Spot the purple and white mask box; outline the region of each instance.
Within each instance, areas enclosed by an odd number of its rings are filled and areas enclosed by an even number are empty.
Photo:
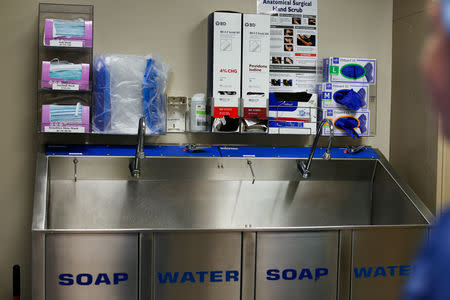
[[[82,20],[83,19],[73,20],[45,19],[44,38],[43,42],[45,46],[66,47],[92,47],[92,43],[93,31],[92,21]]]
[[[89,133],[89,116],[90,110],[89,106],[85,106],[79,104],[75,105],[42,105],[42,113],[41,132],[57,132],[80,133]]]
[[[52,63],[48,61],[43,61],[42,66],[41,87],[56,90],[89,90],[89,77],[90,65],[85,63],[81,64],[58,64]]]

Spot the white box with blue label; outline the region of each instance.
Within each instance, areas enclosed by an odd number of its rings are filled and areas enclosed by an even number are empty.
[[[364,110],[357,111],[336,109],[324,109],[323,112],[323,118],[330,119],[333,123],[335,128],[334,133],[335,136],[353,136],[355,139],[358,136],[362,136],[366,137],[369,136],[370,130],[370,111]],[[330,130],[328,125],[325,125],[323,129],[323,135],[330,135]]]
[[[376,84],[376,59],[354,58],[330,57],[323,60],[323,82],[340,83],[349,83],[372,84]]]
[[[364,110],[368,110],[369,104],[369,85],[357,84],[351,84],[331,83],[318,84],[318,94],[320,99],[319,103],[321,108],[326,109],[332,108],[343,109],[358,110],[362,109]]]

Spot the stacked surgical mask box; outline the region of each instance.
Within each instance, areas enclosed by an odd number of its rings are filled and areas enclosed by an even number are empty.
[[[242,14],[238,13],[224,12],[215,12],[209,15],[208,22],[208,91],[207,95],[210,101],[212,128],[212,132],[239,132],[239,110],[241,94],[241,54],[242,32]]]
[[[270,93],[269,100],[269,134],[302,134],[307,135],[316,133],[317,121],[317,112],[318,98],[316,92],[312,86],[310,89],[306,88],[305,91],[296,93]]]
[[[371,131],[370,125],[371,123],[370,99],[371,85],[376,85],[376,59],[349,58],[333,57],[324,59],[323,64],[323,75],[324,83],[318,86],[318,93],[320,97],[320,105],[323,118],[327,118],[332,120],[335,126],[335,136],[351,136],[355,138],[362,136],[369,136]],[[328,126],[325,125],[323,135],[329,135],[330,131]]]
[[[242,109],[241,113],[242,119],[242,124],[241,129],[243,133],[266,133],[268,130],[268,110],[269,84],[269,68],[270,46],[270,15],[243,14],[242,18]]]

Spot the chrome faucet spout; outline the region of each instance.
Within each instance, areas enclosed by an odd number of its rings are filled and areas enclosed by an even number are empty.
[[[141,174],[141,160],[145,158],[144,146],[146,127],[145,117],[143,116],[139,119],[138,132],[138,137],[137,142],[136,153],[134,159],[131,161],[129,166],[130,170],[131,176],[135,178],[139,178]]]
[[[334,125],[331,119],[323,119],[319,125],[313,143],[309,157],[305,164],[302,160],[297,162],[298,169],[302,175],[305,180],[311,176],[310,168],[319,139],[321,135],[322,129],[325,124],[328,123],[330,128],[330,134],[326,151],[322,158],[326,160],[331,159],[331,151],[332,141],[334,137]]]

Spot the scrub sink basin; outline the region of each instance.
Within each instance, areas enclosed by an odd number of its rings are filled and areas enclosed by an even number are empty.
[[[38,157],[33,223],[33,300],[79,299],[84,298],[128,300],[149,299],[235,299],[252,300],[300,298],[307,299],[397,299],[404,281],[413,271],[411,261],[420,242],[426,240],[433,215],[416,195],[396,174],[383,155],[376,151],[379,158],[333,158],[329,161],[313,159],[310,179],[302,179],[297,167],[298,158],[259,157],[148,157],[143,160],[140,180],[132,179],[128,167],[131,156],[74,156],[42,155]]]

